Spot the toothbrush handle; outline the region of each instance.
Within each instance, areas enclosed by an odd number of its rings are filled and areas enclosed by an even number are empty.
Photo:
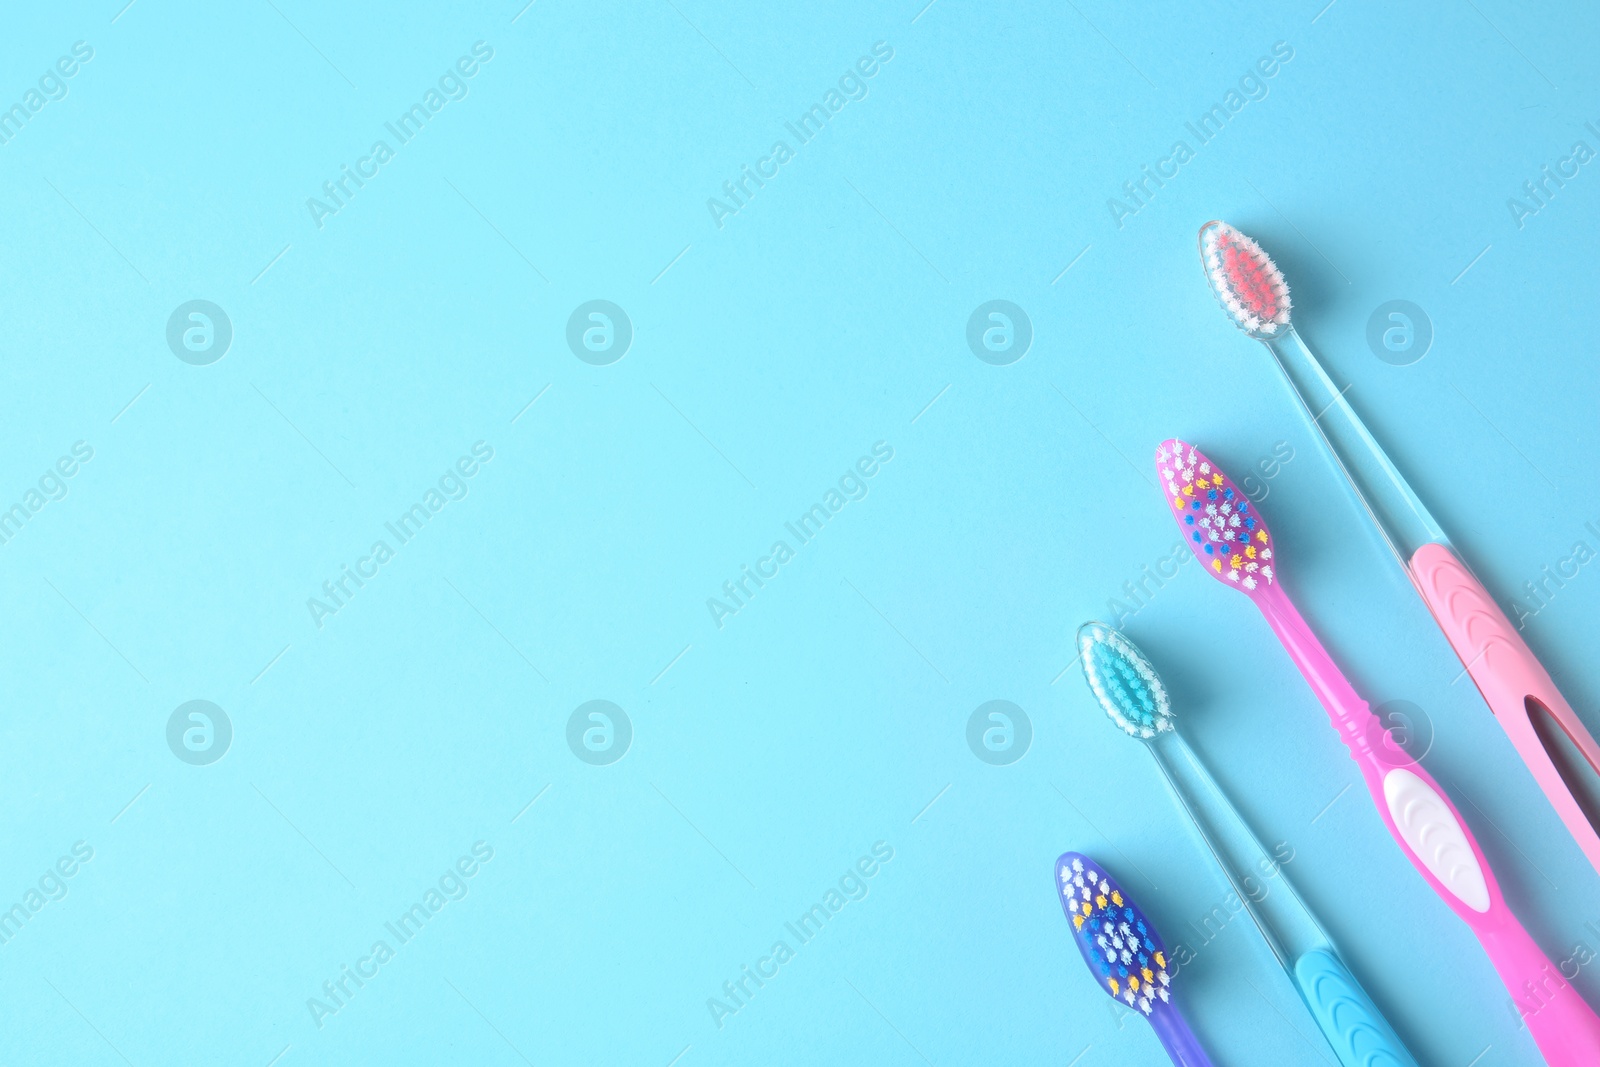
[[[1477,933],[1499,920],[1514,922],[1504,904],[1496,881],[1473,835],[1451,802],[1423,767],[1392,742],[1365,701],[1358,696],[1280,587],[1275,585],[1257,596],[1257,604],[1327,711],[1334,726],[1360,770],[1371,797],[1392,837],[1433,890]],[[1504,976],[1516,997],[1516,984]]]
[[[1273,584],[1257,592],[1254,599],[1274,632],[1329,715],[1335,729],[1362,772],[1370,791],[1382,809],[1382,781],[1386,768],[1413,762],[1406,754],[1388,745],[1380,756],[1373,748],[1374,741],[1387,740],[1387,733],[1368,705],[1353,688],[1279,585]]]
[[[1600,775],[1600,749],[1531,650],[1475,576],[1444,544],[1428,543],[1419,548],[1411,560],[1412,573],[1421,594],[1511,742],[1592,866],[1600,872],[1600,836],[1585,814],[1532,726],[1530,700],[1544,707],[1596,773]]]
[[[1270,876],[1277,852],[1270,856],[1180,734],[1175,731],[1147,745],[1250,916],[1300,992],[1302,998],[1343,1067],[1418,1067],[1417,1063],[1329,943],[1318,923],[1282,872],[1274,889],[1254,881],[1254,871]]]
[[[1553,1067],[1581,1067],[1600,1063],[1600,1019],[1573,987],[1552,964],[1522,926],[1506,911],[1506,922],[1475,930],[1484,948],[1517,1003],[1521,1015],[1546,1062]]]
[[[1212,1063],[1174,1001],[1157,1004],[1149,1017],[1149,1022],[1175,1067],[1213,1067]]]
[[[1363,775],[1381,817],[1405,855],[1439,897],[1475,932],[1550,1067],[1593,1067],[1600,1062],[1600,1020],[1527,933],[1507,907],[1479,845],[1453,805],[1420,764],[1392,745],[1376,748],[1387,735],[1367,704],[1357,695],[1279,586],[1271,586],[1255,601],[1321,701]]]
[[[1417,1067],[1416,1062],[1336,954],[1327,949],[1317,949],[1307,953],[1294,962],[1291,975],[1303,999],[1343,1067]]]

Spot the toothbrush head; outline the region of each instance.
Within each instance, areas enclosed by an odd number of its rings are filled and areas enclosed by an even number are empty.
[[[1131,736],[1147,741],[1174,728],[1174,718],[1166,690],[1155,670],[1141,650],[1119,631],[1101,622],[1093,621],[1084,624],[1078,631],[1077,641],[1087,682],[1102,708],[1113,721]]]
[[[1207,278],[1220,303],[1237,326],[1255,339],[1266,340],[1282,335],[1289,328],[1291,303],[1288,287],[1281,272],[1256,242],[1226,223],[1211,221],[1202,226],[1199,235],[1200,251]]]
[[[1275,583],[1271,534],[1244,493],[1197,449],[1179,439],[1164,441],[1156,452],[1156,463],[1168,504],[1188,546],[1210,575],[1254,598],[1264,595]]]
[[[1067,852],[1056,860],[1057,887],[1065,915],[1073,927],[1073,937],[1094,979],[1108,995],[1150,1016],[1158,1002],[1169,1002],[1171,977],[1163,942],[1145,916],[1098,863],[1081,853]]]

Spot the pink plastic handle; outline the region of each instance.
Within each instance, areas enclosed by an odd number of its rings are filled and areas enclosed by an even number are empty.
[[[1282,589],[1274,584],[1255,599],[1259,608],[1330,716],[1333,725],[1358,766],[1374,802],[1390,832],[1410,860],[1440,897],[1475,930],[1488,914],[1506,911],[1499,887],[1479,846],[1454,806],[1421,765],[1389,741],[1385,728],[1343,675]],[[1448,888],[1409,844],[1396,821],[1384,789],[1388,774],[1397,769],[1411,772],[1443,800],[1463,836],[1482,876],[1486,901],[1482,907],[1470,906],[1459,891]]]
[[[1474,930],[1499,975],[1508,988],[1546,1063],[1554,1067],[1579,1067],[1600,1064],[1600,1019],[1551,962],[1511,913],[1502,907],[1505,922]],[[1513,976],[1522,976],[1514,986]]]
[[[1323,705],[1362,774],[1374,802],[1392,837],[1428,884],[1475,933],[1513,999],[1547,1063],[1555,1067],[1594,1067],[1600,1063],[1600,1019],[1526,932],[1505,903],[1494,874],[1464,819],[1423,767],[1390,742],[1381,723],[1349,683],[1279,585],[1274,584],[1259,590],[1253,599]]]
[[[1531,697],[1545,708],[1596,772],[1600,775],[1600,749],[1531,650],[1478,580],[1445,545],[1427,544],[1417,551],[1410,564],[1417,585],[1438,623],[1525,764],[1593,867],[1600,873],[1600,836],[1571,792],[1535,730],[1527,703]]]

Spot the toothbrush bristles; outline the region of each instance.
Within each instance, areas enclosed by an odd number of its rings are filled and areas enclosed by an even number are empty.
[[[1057,861],[1063,881],[1062,896],[1063,910],[1072,923],[1074,937],[1095,978],[1109,995],[1150,1016],[1158,1001],[1165,1003],[1170,997],[1171,976],[1162,942],[1140,910],[1098,866],[1077,854],[1067,854]]]
[[[1275,584],[1273,548],[1270,533],[1246,495],[1202,454],[1182,441],[1170,440],[1157,447],[1157,467],[1169,505],[1191,550],[1211,575],[1251,594]]]
[[[1256,241],[1226,223],[1211,222],[1201,230],[1201,245],[1203,264],[1209,281],[1219,301],[1237,325],[1251,335],[1265,339],[1281,334],[1290,324],[1291,299],[1283,274]]]
[[[1159,676],[1142,652],[1121,633],[1103,623],[1089,623],[1080,628],[1078,642],[1087,682],[1101,707],[1116,724],[1131,736],[1147,741],[1174,728],[1174,718],[1169,699]]]

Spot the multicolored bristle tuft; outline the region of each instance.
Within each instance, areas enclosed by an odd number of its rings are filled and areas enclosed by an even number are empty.
[[[1118,630],[1098,621],[1084,624],[1078,631],[1077,642],[1087,682],[1102,708],[1114,722],[1130,735],[1146,741],[1174,728],[1174,717],[1165,688],[1150,662],[1136,645]]]
[[[1269,530],[1243,492],[1203,454],[1185,442],[1174,439],[1163,442],[1156,452],[1156,463],[1167,501],[1189,547],[1211,575],[1253,596],[1275,585],[1272,539]]]
[[[1094,978],[1108,994],[1149,1016],[1159,1003],[1169,1002],[1171,981],[1164,944],[1142,912],[1098,863],[1080,853],[1067,852],[1056,860],[1057,885],[1065,915],[1073,926],[1074,939]]]
[[[1211,221],[1201,228],[1199,239],[1202,259],[1207,277],[1216,296],[1236,325],[1253,337],[1264,340],[1278,336],[1289,329],[1291,302],[1287,285],[1281,272],[1256,242],[1226,223]]]

